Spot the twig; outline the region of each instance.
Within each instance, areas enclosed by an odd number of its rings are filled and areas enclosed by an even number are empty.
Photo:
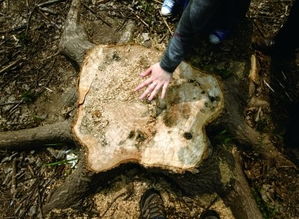
[[[265,85],[274,93],[275,93],[274,89],[264,80],[263,80]]]
[[[59,53],[60,55],[60,51],[59,50],[57,51],[53,54],[49,56],[48,56],[45,58],[40,61],[43,62],[52,58],[58,55]]]
[[[281,71],[282,74],[284,78],[284,80],[287,80],[287,76],[285,75],[284,71]]]
[[[285,94],[292,103],[293,101],[293,100],[287,92],[286,90],[285,93]]]
[[[159,4],[162,4],[163,2],[156,0],[152,0],[155,2]]]
[[[164,36],[159,40],[159,43],[162,43],[165,38],[166,38],[167,34],[162,35]]]
[[[5,72],[13,67],[21,61],[21,58],[17,60],[4,67],[0,70],[0,74],[4,73]]]
[[[49,22],[58,29],[60,29],[60,28],[56,23],[52,21],[45,15],[41,9],[42,8],[38,8],[38,12]]]
[[[122,196],[126,194],[124,193],[126,192],[122,193],[116,196],[109,204],[107,208],[104,212],[100,217],[101,218],[103,218],[108,211],[116,200]]]
[[[11,116],[13,114],[14,110],[16,110],[18,107],[19,106],[23,103],[24,103],[24,99],[21,100],[21,101],[14,106],[9,109],[8,112],[10,112],[8,116]]]
[[[25,201],[27,199],[28,201],[29,199],[31,203],[30,204],[29,206],[28,202],[26,206],[23,206],[25,210],[19,215],[19,218],[24,218],[25,214],[27,213],[29,209],[32,205],[32,198],[34,194],[38,188],[38,180],[35,180],[34,184],[31,187],[31,193],[27,193],[29,194],[27,195],[22,199],[21,203]],[[17,212],[20,210],[19,208]],[[20,205],[21,207],[21,204]]]
[[[0,34],[10,33],[16,31],[21,30],[26,28],[26,25],[24,24],[19,26],[18,26],[9,30],[4,30],[2,31],[1,29]]]
[[[11,192],[13,199],[14,202],[16,195],[16,179],[17,165],[17,161],[18,160],[14,159],[12,165],[13,163],[12,170],[12,180],[11,178],[12,183],[11,188]]]
[[[44,218],[44,215],[42,207],[42,193],[41,195],[42,191],[40,191],[44,188],[40,188],[41,186],[40,184],[37,192],[38,194],[38,198],[37,202],[38,200],[38,205],[40,213],[42,219]],[[39,177],[41,177],[40,175]]]
[[[205,211],[208,210],[218,201],[219,197],[218,194],[209,204],[205,209]]]
[[[37,7],[35,5],[33,9],[32,10],[32,11],[29,12],[29,15],[27,20],[26,35],[27,37],[29,29],[30,28],[30,24],[32,17],[33,14]]]
[[[165,18],[161,15],[162,19],[169,31],[172,36],[173,34],[173,32],[170,27],[168,23]]]
[[[119,25],[116,29],[116,31],[121,31],[125,25],[127,23],[128,19],[126,19],[122,22],[123,23]]]
[[[39,7],[49,6],[50,5],[64,1],[66,0],[50,0],[45,2],[44,2],[37,5]]]
[[[255,27],[256,27],[258,31],[265,40],[266,38],[266,37],[262,30],[261,30],[259,26],[256,22],[257,21],[253,20],[253,23]]]
[[[0,106],[13,105],[18,104],[21,102],[19,101],[15,102],[10,102],[4,103],[0,103]]]
[[[83,6],[92,13],[98,18],[105,24],[111,28],[112,28],[112,25],[99,16],[98,16],[96,12],[87,5],[84,3],[83,2]]]
[[[39,7],[39,11],[40,9],[41,11],[55,15],[58,13],[53,10],[48,8],[43,7]]]
[[[139,15],[135,13],[133,9],[130,7],[128,7],[131,12],[142,22],[145,26],[149,28],[149,24],[146,23]]]

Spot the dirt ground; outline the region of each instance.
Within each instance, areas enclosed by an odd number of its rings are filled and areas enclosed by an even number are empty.
[[[20,1],[0,0],[0,131],[18,130],[70,119],[74,114],[76,98],[73,94],[77,84],[77,71],[67,59],[59,53],[58,45],[67,13],[70,5],[70,0],[51,1],[33,0]],[[57,143],[42,145],[40,150],[8,151],[0,151],[0,218],[28,218],[45,217],[41,210],[51,190],[59,185],[74,169],[78,160],[79,149],[71,145]],[[91,40],[97,44],[113,44],[125,42],[137,43],[149,47],[164,49],[178,18],[162,18],[159,14],[160,1],[150,1],[84,0],[81,11],[83,24]],[[138,200],[148,184],[161,190],[169,218],[193,218],[204,209],[208,208],[218,210],[223,218],[233,218],[231,213],[221,200],[215,196],[202,197],[202,200],[190,200],[187,196],[174,197],[167,182],[157,179],[161,183],[157,185],[148,180],[149,176],[137,167],[132,172],[126,173],[111,181],[109,185],[93,196],[85,200],[73,209],[52,212],[47,218],[130,218],[128,211],[123,210],[127,204],[138,213]],[[287,166],[276,166],[253,151],[244,150],[242,154],[245,172],[257,202],[265,218],[299,218],[298,170]],[[220,47],[214,47],[203,41],[197,60],[192,60],[196,66],[219,75],[223,80],[235,76],[245,81],[247,77],[252,50],[250,46],[251,34],[255,31],[253,21],[243,21],[244,28]],[[283,143],[289,119],[289,110],[298,97],[296,93],[297,85],[291,76],[299,73],[299,54],[291,65],[287,60],[281,71],[290,76],[287,82],[280,87],[278,78],[273,79],[271,85],[279,91],[270,95],[271,108],[264,111],[259,120],[255,120],[258,110],[251,108],[245,114],[255,127],[267,132],[275,130],[273,141],[277,142],[277,148],[298,165],[298,157],[295,150],[287,148]],[[231,141],[223,129],[211,136],[218,140],[214,144],[227,143]],[[266,15],[270,7],[256,14],[251,11],[251,18],[258,19]],[[273,111],[279,117],[274,125],[267,123],[267,117],[273,117]],[[274,22],[273,27],[277,29],[279,25]],[[264,31],[270,26],[264,26]],[[284,85],[288,89],[281,89]],[[232,76],[230,72],[236,72]],[[139,174],[136,178],[136,170]]]

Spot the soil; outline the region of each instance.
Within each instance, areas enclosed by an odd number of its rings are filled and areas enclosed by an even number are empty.
[[[15,130],[34,127],[71,118],[74,114],[74,104],[76,100],[74,93],[77,83],[77,71],[65,57],[59,54],[58,45],[71,0],[59,1],[43,6],[42,1],[34,0],[18,1],[0,0],[0,131]],[[0,218],[30,218],[43,217],[41,209],[51,190],[59,185],[75,169],[79,150],[72,145],[62,145],[58,143],[45,145],[45,149],[19,152],[15,151],[0,151],[0,200]],[[133,42],[149,47],[164,49],[178,18],[162,18],[159,14],[160,5],[158,1],[107,1],[83,0],[81,22],[85,27],[91,40],[97,44],[115,44],[121,42]],[[219,47],[211,46],[205,41],[201,42],[198,58],[190,62],[210,73],[216,73],[223,80],[230,77],[236,77],[246,82],[250,66],[249,61],[252,50],[250,36],[256,42],[273,37],[287,18],[290,7],[286,1],[252,1],[249,16],[252,20],[243,22],[241,31],[237,31],[228,41]],[[273,141],[281,152],[298,165],[298,149],[288,148],[284,143],[284,137],[288,130],[286,126],[292,122],[289,113],[298,100],[298,86],[299,56],[297,51],[297,56],[287,59],[278,66],[273,67],[279,74],[273,78],[266,72],[263,79],[270,79],[270,86],[276,88],[274,93],[265,85],[258,89],[258,96],[270,104],[266,108],[248,107],[244,102],[244,115],[252,126],[264,132],[273,133]],[[290,166],[278,166],[251,150],[243,150],[244,170],[260,208],[265,218],[299,218],[298,202],[298,171]],[[86,217],[126,218],[138,215],[138,201],[148,185],[152,185],[151,177],[136,167],[138,173],[126,173],[114,179],[104,188],[99,188],[99,192],[93,196],[84,200],[72,209],[52,212],[48,217],[53,218],[67,217],[71,218]],[[223,218],[233,218],[230,211],[215,194],[196,200],[183,196],[174,196],[168,182],[161,181],[153,186],[161,190],[169,218],[191,218],[207,208],[216,209]],[[217,140],[214,144],[224,144],[233,141],[223,129],[210,136]],[[267,60],[266,56],[258,54],[259,60]],[[282,80],[286,74],[289,78],[280,86]],[[122,210],[125,205],[127,210]],[[263,34],[261,30],[268,34]]]

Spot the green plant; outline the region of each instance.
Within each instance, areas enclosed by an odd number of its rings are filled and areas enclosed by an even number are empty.
[[[268,219],[273,218],[276,213],[277,213],[277,209],[273,207],[268,205],[262,198],[259,191],[261,190],[257,188],[253,188],[252,193],[255,200],[262,214],[264,219]]]
[[[72,158],[74,159],[68,159],[67,161],[67,159],[55,162],[44,164],[46,166],[54,166],[66,164],[71,163],[73,161],[77,160],[77,158]]]
[[[213,141],[217,144],[231,144],[233,139],[231,135],[226,129],[223,129],[217,133],[216,134],[214,138],[213,137]]]
[[[35,91],[29,90],[27,91],[25,91],[21,96],[22,100],[26,103],[32,103],[36,100],[37,96],[37,93]]]

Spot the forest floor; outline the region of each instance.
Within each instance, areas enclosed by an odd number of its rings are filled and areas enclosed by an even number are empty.
[[[8,131],[34,127],[71,118],[74,114],[76,98],[73,94],[77,84],[77,71],[67,59],[59,53],[59,41],[71,0],[44,1],[34,0],[18,1],[0,0],[0,131]],[[51,190],[61,183],[74,169],[78,160],[79,149],[71,145],[55,143],[41,146],[41,149],[18,151],[0,151],[0,218],[34,218],[38,215],[42,217],[41,209]],[[99,44],[115,44],[122,41],[127,41],[163,50],[172,34],[178,18],[163,18],[159,13],[160,1],[148,1],[84,0],[81,10],[81,20],[92,42]],[[297,168],[285,166],[277,166],[262,158],[257,152],[250,150],[243,150],[242,154],[245,173],[257,202],[265,218],[299,218],[299,185]],[[217,74],[223,79],[234,76],[230,72],[237,72],[236,76],[246,80],[249,69],[250,57],[253,51],[250,47],[252,25],[251,21],[244,21],[243,29],[221,46],[212,46],[204,42],[200,44],[199,59],[192,61],[200,68]],[[289,110],[298,97],[295,91],[291,89],[271,96],[271,109],[262,116],[259,110],[249,109],[243,114],[254,127],[263,131],[275,130],[273,141],[277,142],[277,148],[298,166],[298,151],[288,149],[283,143],[289,119]],[[68,217],[73,218],[84,217],[121,218],[115,203],[117,199],[121,199],[120,205],[131,199],[138,202],[136,194],[131,197],[123,197],[125,193],[120,188],[116,193],[110,194],[112,202],[107,202],[102,194],[84,200],[81,206],[73,210],[53,212],[49,217],[54,218]],[[170,218],[193,218],[197,211],[188,214],[190,207],[182,207],[181,212],[174,213],[175,206],[168,207],[167,211]],[[225,129],[212,131],[215,144],[226,144],[233,141]],[[292,65],[288,62],[282,69],[284,75],[299,74],[299,53]],[[146,173],[140,178],[129,182],[135,185],[135,190],[147,186],[149,182],[140,182],[142,177],[147,178]],[[125,179],[121,177],[111,182],[112,187],[119,187]],[[274,117],[274,128],[268,129],[267,117]],[[279,82],[275,77],[269,87],[279,87]],[[201,204],[211,207],[216,200],[207,200],[211,205]],[[174,198],[169,194],[169,203]],[[256,119],[258,113],[261,119]],[[127,35],[131,39],[124,39]]]

